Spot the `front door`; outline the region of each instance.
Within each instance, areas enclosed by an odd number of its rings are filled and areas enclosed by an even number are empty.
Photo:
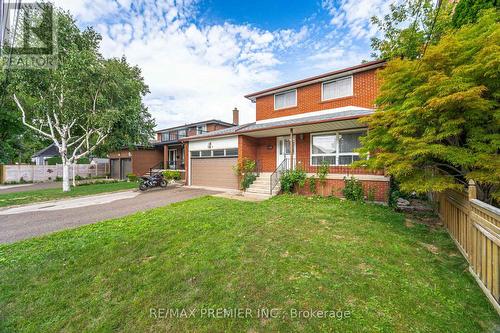
[[[290,152],[291,154],[290,145],[290,136],[285,136],[281,137],[277,137],[277,163],[276,167],[280,166],[282,162],[286,159],[287,159],[287,168],[290,168]],[[294,151],[293,165],[295,165],[296,157],[296,140],[294,135],[294,139],[293,141],[294,147],[293,151]]]
[[[169,169],[176,169],[176,149],[169,149],[168,161],[169,165]]]

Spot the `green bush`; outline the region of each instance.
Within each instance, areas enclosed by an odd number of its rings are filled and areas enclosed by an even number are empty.
[[[84,179],[84,177],[79,176],[81,175],[76,175],[75,178],[76,181],[79,181]]]
[[[91,181],[79,184],[77,184],[78,187],[83,186],[93,185],[100,184],[107,184],[123,182],[123,180],[109,179],[96,179]]]
[[[139,178],[135,174],[131,173],[127,174],[127,177],[130,182],[137,182]]]
[[[309,190],[311,194],[316,195],[317,193],[317,181],[314,175],[309,178],[308,179]]]
[[[304,170],[300,169],[296,169],[292,170],[288,170],[284,172],[280,179],[282,191],[286,193],[290,193],[297,187],[301,187],[305,185],[306,180],[307,176]]]
[[[163,173],[164,178],[169,181],[172,180],[181,180],[181,175],[180,171],[176,170],[164,170]]]
[[[364,200],[364,193],[362,185],[360,181],[358,180],[353,176],[349,178],[344,177],[345,186],[342,192],[344,196],[347,200],[363,202]]]
[[[48,165],[51,165],[62,164],[62,158],[60,157],[51,157],[46,160],[46,161]]]
[[[250,187],[251,184],[255,181],[257,177],[255,174],[251,173],[246,173],[243,177],[242,181],[241,182],[241,187],[245,190]]]
[[[254,173],[256,170],[256,161],[246,158],[244,158],[240,160],[239,159],[237,164],[233,168],[235,174],[237,175],[241,182],[240,185],[243,190],[246,190],[255,180],[257,178]]]

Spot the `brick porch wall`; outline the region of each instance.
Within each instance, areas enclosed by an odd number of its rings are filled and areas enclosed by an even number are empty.
[[[244,136],[239,136],[239,150],[240,158],[246,157],[255,160],[259,160],[262,166],[262,172],[274,172],[276,168],[276,137],[255,138]],[[310,165],[310,134],[307,133],[302,135],[296,135],[296,151],[297,165],[301,165],[307,173],[311,173],[315,174],[318,168]],[[370,191],[374,191],[374,197],[376,201],[386,202],[388,198],[389,185],[389,181],[385,180],[361,180],[367,197]],[[331,166],[329,172],[331,174],[365,175],[384,176],[383,170],[372,171],[362,168],[352,168],[348,166]],[[328,179],[322,192],[320,183],[317,186],[317,193],[325,195],[333,195],[341,197],[345,182],[341,179]],[[307,184],[298,192],[301,194],[310,195]]]
[[[380,202],[388,202],[389,185],[389,181],[376,181],[360,180],[363,187],[365,196],[368,197],[370,192],[372,192],[374,196],[374,200]],[[317,195],[343,197],[342,191],[345,185],[344,181],[339,179],[327,179],[324,185],[320,184],[318,180],[317,182],[316,189]],[[298,190],[297,193],[304,195],[313,195],[309,190],[308,180],[307,180],[305,186]]]

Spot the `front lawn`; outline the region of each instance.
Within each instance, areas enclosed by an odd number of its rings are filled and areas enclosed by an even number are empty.
[[[111,192],[129,189],[138,187],[137,183],[129,182],[119,182],[111,183],[82,185],[75,187],[71,187],[71,192],[63,192],[62,188],[56,188],[10,193],[0,194],[0,207],[33,203],[52,200],[88,195],[98,194],[107,192]]]
[[[243,202],[211,197],[196,199],[105,222],[0,247],[0,331],[17,332],[107,332],[112,331],[135,332],[261,332],[265,331],[344,332],[488,332],[500,328],[500,320],[467,270],[467,264],[445,232],[418,225],[406,227],[403,216],[381,206],[359,204],[332,199],[311,199],[293,196],[280,196],[261,203]],[[345,319],[325,318],[307,318],[312,310],[334,311]],[[226,318],[211,318],[224,313],[210,315],[208,309],[227,309]],[[192,313],[194,317],[178,318],[169,309],[186,310],[186,316]],[[257,311],[264,308],[277,310],[259,317]],[[235,318],[236,309],[247,311]]]

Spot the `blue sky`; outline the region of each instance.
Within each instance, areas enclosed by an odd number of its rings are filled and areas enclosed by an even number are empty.
[[[90,25],[103,35],[101,50],[106,57],[120,57],[124,54],[130,62],[140,67],[151,92],[144,100],[160,128],[213,118],[230,122],[232,108],[237,107],[241,110],[240,119],[244,122],[255,121],[255,106],[242,96],[251,92],[308,76],[357,64],[370,58],[370,38],[377,33],[370,23],[370,16],[387,13],[390,1],[378,0],[256,1],[190,0],[54,0],[57,4],[70,11],[82,28]]]

